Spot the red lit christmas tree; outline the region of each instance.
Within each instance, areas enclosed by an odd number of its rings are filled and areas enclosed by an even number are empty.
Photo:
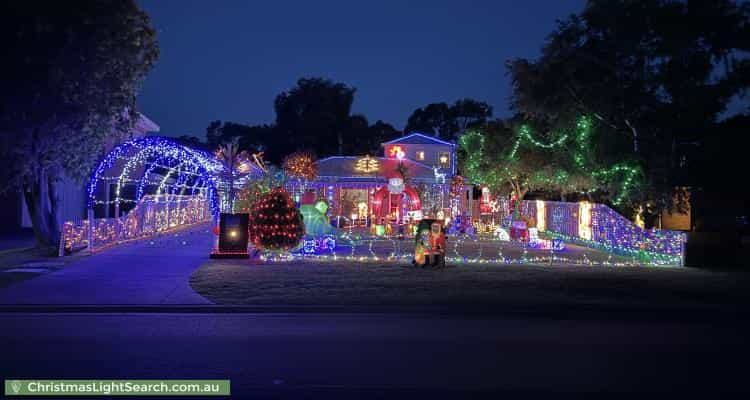
[[[277,187],[269,192],[261,195],[250,214],[249,232],[251,241],[256,247],[268,250],[288,250],[298,245],[304,233],[304,225],[300,212],[295,206],[290,195],[281,187]]]

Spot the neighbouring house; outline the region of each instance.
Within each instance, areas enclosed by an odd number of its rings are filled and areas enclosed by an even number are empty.
[[[403,223],[441,212],[447,212],[449,208],[449,183],[456,171],[455,158],[456,145],[421,133],[413,133],[381,144],[383,151],[382,155],[334,156],[317,160],[318,176],[316,181],[292,183],[291,187],[297,198],[304,192],[313,193],[315,198],[327,200],[333,216],[344,219],[356,225],[367,224],[374,219],[394,223]]]
[[[56,185],[59,198],[59,209],[58,220],[62,225],[62,221],[71,221],[86,218],[86,210],[87,198],[86,189],[87,181],[78,181],[66,177]],[[11,232],[26,228],[31,228],[31,220],[22,193],[8,195],[1,199],[4,220],[10,222],[5,224],[2,230],[6,232]],[[141,137],[152,132],[157,132],[161,129],[157,124],[144,115],[139,113],[139,118],[134,127],[129,138]],[[102,150],[102,156],[117,144],[114,140],[109,140]]]

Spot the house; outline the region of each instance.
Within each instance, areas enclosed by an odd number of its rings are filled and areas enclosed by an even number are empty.
[[[344,218],[355,225],[368,223],[373,219],[380,221],[387,220],[392,223],[405,223],[449,208],[449,183],[455,172],[455,144],[419,133],[413,133],[381,144],[384,153],[379,156],[333,156],[317,161],[318,177],[314,182],[291,186],[298,200],[301,192],[312,192],[312,197],[326,200],[336,219]]]

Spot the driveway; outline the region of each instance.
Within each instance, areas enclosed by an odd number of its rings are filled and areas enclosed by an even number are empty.
[[[213,237],[207,224],[177,232],[124,244],[107,249],[91,256],[85,256],[56,271],[0,289],[0,305],[51,305],[148,305],[163,304],[178,305],[211,304],[208,300],[195,293],[189,286],[188,279],[191,273],[203,263],[207,261]]]

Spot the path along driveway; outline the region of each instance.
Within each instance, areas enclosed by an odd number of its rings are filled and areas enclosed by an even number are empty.
[[[62,269],[0,289],[0,305],[51,305],[144,305],[167,304],[175,305],[200,304],[211,304],[207,300],[193,291],[188,284],[189,277],[194,270],[207,261],[214,237],[207,224],[160,236],[127,243],[104,250],[91,256],[83,256]]]

